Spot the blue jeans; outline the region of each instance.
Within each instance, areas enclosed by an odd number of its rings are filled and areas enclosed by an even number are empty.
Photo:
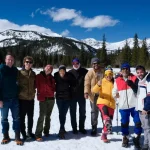
[[[134,109],[136,108],[132,108],[128,109],[122,109],[122,110],[120,109],[119,111],[121,115],[121,127],[122,135],[129,135],[129,125],[130,119],[129,121],[130,115],[130,113],[133,118],[134,124],[135,124],[134,129],[134,133],[137,134],[141,134],[142,130],[141,126],[141,122],[139,116],[139,112]]]
[[[8,117],[9,109],[11,110],[13,121],[13,127],[12,127],[15,132],[20,132],[20,123],[19,108],[19,102],[17,98],[13,98],[15,99],[4,100],[3,103],[3,108],[1,108],[1,119],[2,129],[2,133],[4,134],[8,133],[9,129]]]
[[[70,100],[61,100],[57,99],[56,102],[58,107],[59,113],[60,128],[60,130],[64,130],[65,129],[64,124],[65,126],[66,116],[66,115],[68,111],[70,104]]]
[[[86,100],[83,98],[78,98],[76,99],[72,99],[70,105],[70,109],[71,123],[73,129],[77,129],[77,125],[76,116],[77,102],[79,105],[79,129],[82,129],[80,130],[84,129],[84,125],[86,117]]]

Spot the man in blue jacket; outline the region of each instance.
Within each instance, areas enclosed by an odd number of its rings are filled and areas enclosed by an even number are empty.
[[[19,110],[18,91],[17,78],[18,72],[17,68],[13,66],[14,62],[14,58],[12,54],[7,54],[5,58],[5,64],[0,65],[0,99],[1,117],[2,130],[3,136],[4,136],[2,141],[1,144],[5,144],[9,143],[10,139],[9,136],[9,132],[8,113],[10,108],[13,120],[13,129],[15,132],[15,140],[17,145],[21,145],[23,144],[20,138],[20,123]]]

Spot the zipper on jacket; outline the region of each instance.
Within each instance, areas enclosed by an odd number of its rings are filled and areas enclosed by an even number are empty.
[[[129,110],[129,108],[128,98],[127,91],[127,82],[126,84],[126,92],[127,104]]]

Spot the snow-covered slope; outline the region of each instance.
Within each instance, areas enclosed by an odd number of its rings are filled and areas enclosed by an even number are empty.
[[[107,50],[116,50],[120,48],[121,50],[123,48],[126,42],[126,40],[122,40],[124,41],[114,42],[112,43],[106,42],[106,46]],[[98,49],[102,47],[102,41],[98,41],[92,38],[89,38],[81,40],[83,42],[95,48],[96,49]],[[129,48],[133,48],[133,44],[134,40],[133,38],[128,38],[130,39],[127,39],[128,45],[131,47]],[[150,39],[147,39],[147,46],[150,47]],[[139,46],[143,45],[142,44],[142,40],[139,39]]]
[[[7,39],[15,38],[19,39],[30,40],[40,40],[42,39],[41,36],[50,36],[50,35],[43,33],[39,33],[35,31],[23,31],[13,30],[9,29],[11,30],[7,30],[5,31],[0,33],[0,41]],[[56,37],[61,37],[60,35],[56,34]]]

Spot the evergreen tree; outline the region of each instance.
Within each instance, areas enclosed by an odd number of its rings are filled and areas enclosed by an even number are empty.
[[[140,55],[139,56],[139,64],[145,66],[147,61],[148,61],[148,50],[147,46],[146,37],[142,42],[142,46],[139,51]]]
[[[125,45],[122,49],[122,53],[121,51],[122,55],[121,53],[122,57],[122,62],[126,62],[130,63],[131,59],[131,50],[128,44],[128,43],[127,39]]]
[[[132,52],[131,64],[132,66],[136,66],[138,62],[138,60],[139,54],[138,56],[139,49],[138,36],[139,35],[135,34],[134,39],[133,47]]]

